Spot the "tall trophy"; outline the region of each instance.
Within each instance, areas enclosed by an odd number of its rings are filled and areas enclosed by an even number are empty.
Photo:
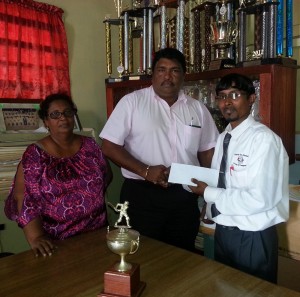
[[[115,7],[117,12],[117,19],[112,19],[110,15],[106,15],[103,22],[105,25],[105,34],[106,56],[106,66],[108,77],[106,80],[107,83],[122,81],[123,79],[122,75],[123,75],[125,69],[124,67],[123,46],[124,38],[123,33],[124,21],[121,17],[122,7],[123,0],[114,0]],[[118,74],[118,78],[113,78],[112,75],[113,71],[112,69],[113,65],[112,60],[112,36],[111,38],[112,32],[112,26],[118,26],[118,60],[119,58],[117,69]]]
[[[112,207],[117,212],[119,212],[119,217],[114,226],[115,230],[110,231],[108,226],[108,232],[106,236],[108,248],[114,253],[120,256],[120,261],[115,263],[109,270],[104,273],[104,291],[97,297],[135,297],[140,296],[145,287],[145,282],[140,282],[140,268],[139,264],[126,262],[125,257],[129,254],[134,254],[139,249],[139,238],[140,234],[135,230],[131,229],[129,217],[127,213],[129,202],[125,201],[123,204],[119,203],[115,206],[108,202],[108,205]],[[126,225],[122,225],[122,220],[126,219]]]
[[[235,67],[235,61],[231,58],[229,53],[229,49],[235,42],[238,34],[237,25],[233,20],[230,20],[228,8],[228,1],[224,0],[220,0],[216,5],[216,10],[215,19],[211,22],[210,26],[211,28],[210,43],[214,51],[214,60],[210,62],[209,70],[216,70],[224,68],[230,68]]]

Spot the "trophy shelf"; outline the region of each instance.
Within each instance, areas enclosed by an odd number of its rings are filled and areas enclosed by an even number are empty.
[[[296,95],[296,88],[297,70],[299,67],[295,65],[268,64],[263,65],[235,68],[207,71],[196,73],[186,74],[185,81],[190,82],[202,80],[212,80],[220,78],[230,73],[239,73],[260,81],[260,89],[259,112],[261,118],[261,122],[266,125],[281,137],[290,159],[290,164],[295,163],[295,125]],[[106,92],[107,114],[108,117],[120,99],[125,95],[135,90],[143,88],[151,85],[151,77],[150,79],[131,81],[129,80],[120,82],[106,83]]]

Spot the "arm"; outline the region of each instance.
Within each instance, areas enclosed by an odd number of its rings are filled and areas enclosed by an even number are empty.
[[[133,157],[124,147],[116,144],[107,140],[108,139],[103,139],[102,144],[102,150],[105,156],[112,160],[115,164],[124,168],[144,178],[145,180],[160,184],[162,186],[167,186],[167,180],[168,170],[165,166],[161,165],[151,166],[148,169],[148,164],[146,164]]]
[[[214,148],[212,148],[210,149],[202,152],[198,152],[197,156],[200,164],[203,167],[209,168],[211,167],[211,163],[214,152]]]
[[[51,256],[53,252],[56,247],[53,243],[44,233],[42,226],[42,222],[40,218],[35,218],[26,225],[23,229],[23,231],[28,242],[36,257],[38,257],[40,253],[42,255],[45,257],[48,256],[46,255]]]
[[[55,247],[51,241],[45,236],[42,226],[41,218],[36,218],[31,221],[25,226],[24,225],[23,231],[28,242],[34,253],[36,257],[40,254],[44,256],[51,255]],[[24,199],[24,194],[25,186],[23,168],[22,163],[20,163],[17,169],[14,192],[14,198],[17,202],[18,212],[21,212]]]
[[[111,167],[109,161],[105,158],[104,158],[106,163],[107,169],[107,171],[105,177],[105,191],[111,182],[113,178],[113,175]]]

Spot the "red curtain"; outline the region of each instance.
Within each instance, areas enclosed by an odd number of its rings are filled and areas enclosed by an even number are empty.
[[[70,84],[67,39],[62,19],[63,10],[54,6],[30,0],[0,0],[0,98],[44,99],[49,94],[55,92],[66,92],[70,95]]]

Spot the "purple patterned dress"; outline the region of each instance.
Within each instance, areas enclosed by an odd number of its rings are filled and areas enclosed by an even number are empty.
[[[24,153],[21,161],[23,166],[25,186],[23,206],[20,214],[17,209],[17,201],[14,199],[13,194],[15,179],[14,180],[8,197],[5,203],[5,213],[8,218],[17,222],[19,226],[23,228],[27,224],[36,217],[41,217],[45,231],[52,239],[64,239],[73,235],[87,231],[96,229],[106,225],[107,219],[104,196],[105,188],[105,176],[107,173],[107,166],[100,148],[94,139],[82,136],[82,144],[80,149],[74,156],[70,157],[57,158],[50,155],[35,144],[31,144]]]

